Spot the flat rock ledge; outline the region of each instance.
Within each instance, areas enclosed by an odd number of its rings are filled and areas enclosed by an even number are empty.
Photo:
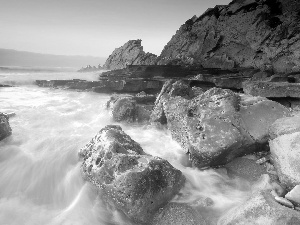
[[[185,178],[180,171],[176,169],[167,161],[163,159],[145,154],[140,145],[129,137],[125,132],[123,132],[120,126],[108,125],[99,131],[99,133],[84,147],[79,152],[79,156],[83,161],[81,166],[83,175],[85,179],[101,190],[108,204],[124,212],[130,219],[139,224],[149,223],[152,219],[157,210],[167,204],[179,191],[185,182]]]
[[[277,97],[287,97],[300,98],[300,84],[298,83],[278,82],[256,81],[245,81],[247,82],[243,82],[243,91],[247,94],[255,96],[279,98]]]

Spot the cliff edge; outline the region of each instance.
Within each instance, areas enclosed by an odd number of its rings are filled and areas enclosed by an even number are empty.
[[[171,64],[190,65],[200,65],[206,68],[214,68],[229,69],[242,67],[251,68],[257,68],[263,70],[269,70],[279,73],[300,72],[300,2],[296,0],[235,0],[228,5],[216,7],[208,10],[200,17],[195,16],[185,22],[168,43],[163,50],[158,60],[159,65]]]

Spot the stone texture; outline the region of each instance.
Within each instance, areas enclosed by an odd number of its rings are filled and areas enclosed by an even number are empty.
[[[214,88],[210,89],[194,98],[189,94],[189,87],[182,85],[176,88],[175,82],[169,81],[165,85],[157,99],[151,118],[152,123],[167,124],[168,128],[171,132],[172,136],[185,150],[190,155],[190,159],[196,167],[217,166],[225,164],[237,157],[257,151],[267,150],[268,132],[269,126],[279,118],[289,115],[289,110],[277,103],[263,98],[244,95],[240,95],[229,90]]]
[[[256,68],[283,73],[300,71],[300,51],[299,16],[300,2],[292,0],[264,0],[260,1],[250,0],[235,0],[228,5],[216,7],[208,10],[198,18],[195,16],[184,23],[164,48],[158,60],[158,64],[163,64],[200,65],[206,68],[221,68],[226,69],[236,67]]]
[[[153,221],[150,225],[207,225],[207,224],[199,212],[198,212],[190,206],[186,204],[182,203],[169,203],[169,204],[159,211],[155,216]]]
[[[289,97],[300,98],[300,84],[298,83],[277,82],[255,81],[247,81],[243,83],[243,91],[247,94],[255,96],[268,97]]]
[[[294,205],[299,206],[300,206],[300,185],[296,185],[292,190],[285,195],[285,198],[291,201]]]
[[[9,136],[12,134],[12,130],[9,123],[9,116],[0,112],[0,141]]]
[[[270,141],[269,143],[272,156],[272,160],[276,169],[278,173],[279,179],[282,185],[284,185],[287,189],[291,189],[296,185],[300,184],[300,166],[299,162],[300,158],[300,132],[296,132],[289,134],[284,134]]]
[[[103,66],[104,69],[112,70],[125,68],[128,65],[154,65],[157,59],[157,56],[153,54],[149,53],[145,53],[141,44],[141,40],[130,40],[122,46],[118,48],[116,48],[108,58]]]
[[[281,205],[275,201],[274,197],[267,191],[260,192],[255,192],[249,199],[239,206],[234,208],[230,210],[218,221],[218,225],[253,225],[295,225],[300,224],[300,212]]]
[[[252,181],[258,181],[262,174],[267,174],[267,169],[264,165],[257,164],[255,160],[241,157],[239,157],[224,166],[227,170],[227,174],[232,177],[236,176],[244,178],[245,180]]]
[[[146,95],[144,96],[112,96],[108,102],[107,103],[107,109],[108,109],[113,120],[117,122],[123,122],[132,123],[136,122],[141,123],[148,122],[150,119],[151,112],[153,108],[155,99],[155,96],[151,95]]]
[[[282,135],[295,133],[296,132],[300,132],[300,114],[297,114],[291,117],[287,117],[281,118],[277,120],[270,126],[269,133],[270,139],[272,140]]]
[[[162,207],[176,195],[185,182],[185,179],[181,172],[176,169],[167,161],[163,159],[146,155],[140,145],[123,132],[120,126],[116,126],[110,125],[100,130],[98,134],[84,147],[79,152],[79,157],[83,160],[81,168],[84,178],[101,190],[103,197],[109,204],[122,211],[131,219],[138,224],[149,223],[158,209]]]

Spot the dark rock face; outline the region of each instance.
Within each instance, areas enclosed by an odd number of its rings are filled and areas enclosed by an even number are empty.
[[[267,191],[263,191],[254,193],[246,202],[236,208],[234,208],[226,213],[218,222],[218,225],[243,225],[247,224],[264,225],[293,225],[300,224],[300,212],[281,205],[275,201],[274,197]]]
[[[165,207],[161,210],[161,211],[157,213],[151,225],[204,225],[208,224],[206,222],[198,212],[188,205],[187,204],[179,203],[170,203]]]
[[[292,0],[276,0],[272,1],[268,0],[259,1],[251,0],[235,0],[227,6],[217,6],[212,9],[208,9],[203,15],[198,18],[194,16],[183,24],[166,46],[159,57],[158,64],[163,64],[200,65],[206,68],[218,68],[229,69],[235,67],[246,67],[258,68],[262,70],[273,70],[277,72],[285,72],[300,71],[299,54],[299,23],[300,17],[298,12],[300,8],[300,2]]]
[[[9,136],[12,134],[12,130],[9,124],[9,119],[8,115],[1,113],[0,114],[0,141]]]
[[[225,164],[237,157],[245,154],[249,154],[254,151],[264,150],[266,148],[268,139],[268,128],[274,121],[282,117],[289,115],[289,110],[283,106],[275,102],[262,98],[244,95],[240,95],[229,90],[223,89],[213,88],[193,98],[193,93],[189,92],[191,87],[172,81],[166,83],[156,101],[154,109],[151,115],[151,123],[166,124],[170,130],[174,139],[179,142],[189,155],[192,162],[196,167],[215,166]]]
[[[100,130],[98,134],[84,147],[79,152],[80,159],[83,159],[82,168],[83,176],[98,188],[101,189],[107,202],[118,209],[123,211],[127,216],[139,224],[149,222],[158,209],[163,206],[175,196],[183,185],[185,181],[185,177],[167,161],[157,157],[146,155],[140,145],[133,140],[126,134],[122,130],[120,126],[116,126],[110,125]]]
[[[130,40],[122,46],[114,50],[112,54],[108,58],[103,66],[104,69],[107,69],[112,70],[125,68],[128,65],[153,65],[156,63],[157,57],[156,55],[150,53],[146,53],[143,51],[143,47],[141,45],[141,40]]]

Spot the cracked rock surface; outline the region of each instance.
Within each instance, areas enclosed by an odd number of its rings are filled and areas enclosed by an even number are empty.
[[[120,126],[109,125],[104,128],[84,147],[79,152],[79,156],[83,161],[81,166],[83,175],[87,180],[102,191],[107,202],[112,206],[122,211],[131,219],[139,224],[149,222],[158,209],[168,203],[179,191],[185,182],[185,178],[180,171],[176,169],[167,161],[158,157],[151,156],[144,153],[140,145],[133,140],[122,130]]]

